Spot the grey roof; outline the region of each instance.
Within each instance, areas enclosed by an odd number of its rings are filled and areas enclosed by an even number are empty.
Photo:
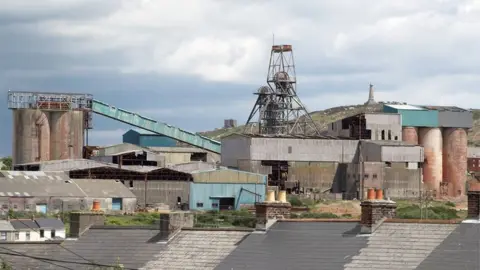
[[[39,228],[38,224],[34,221],[29,219],[16,219],[10,221],[11,224],[14,228],[16,230],[35,229],[33,230],[39,229]]]
[[[10,197],[14,196],[27,197],[31,196],[42,197],[56,196],[69,197],[86,197],[85,193],[77,186],[69,181],[71,179],[63,172],[52,172],[30,171],[2,171],[0,174],[0,187],[1,185],[0,197]]]
[[[37,218],[39,219],[35,219],[35,221],[39,227],[40,228],[47,228],[59,230],[65,229],[65,225],[60,219],[54,218]]]
[[[423,270],[429,270],[433,269],[438,270],[460,269],[465,270],[476,270],[480,269],[480,224],[461,224],[439,245],[428,256],[416,269]]]
[[[41,171],[66,171],[84,169],[109,166],[115,166],[111,164],[104,162],[86,159],[66,159],[64,160],[56,160],[37,162],[16,165],[16,166],[29,165],[38,165]]]
[[[12,231],[16,230],[14,228],[9,221],[4,220],[0,220],[0,231]]]
[[[203,149],[192,147],[148,147],[151,151],[159,153],[207,153],[208,151]]]
[[[161,251],[149,262],[142,269],[146,270],[169,269],[214,269],[214,267],[236,248],[236,245],[250,232],[240,231],[223,231],[193,230],[183,230]]]
[[[214,169],[218,166],[214,163],[198,161],[193,161],[191,162],[176,164],[168,167],[174,170],[189,173],[200,170],[205,170]]]
[[[345,264],[351,261],[352,257],[359,253],[360,249],[366,246],[368,239],[365,237],[354,237],[358,231],[357,223],[334,222],[330,223],[325,222],[279,222],[272,226],[266,234],[251,234],[221,263],[215,269],[221,270],[242,269],[256,269],[269,270],[288,269],[343,270]]]
[[[135,195],[123,184],[117,180],[99,179],[101,180],[89,179],[71,179],[88,197],[95,198],[112,198],[116,197],[121,198],[135,198]]]

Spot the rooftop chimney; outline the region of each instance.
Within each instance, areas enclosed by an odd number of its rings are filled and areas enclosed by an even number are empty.
[[[285,219],[290,218],[291,209],[291,205],[286,199],[286,191],[279,191],[277,201],[274,200],[275,191],[269,190],[267,193],[266,200],[255,204],[256,218],[256,226],[257,230],[266,230],[276,222],[276,220]]]
[[[389,200],[385,200],[383,197],[383,190],[379,189],[375,190],[371,188],[368,191],[367,200],[364,200],[361,204],[361,233],[372,233],[382,224],[385,219],[392,218],[396,217],[396,202]]]
[[[70,236],[74,238],[78,238],[92,226],[97,225],[104,225],[105,221],[105,215],[101,212],[71,212],[70,215]]]
[[[473,180],[468,183],[468,189],[467,193],[468,201],[468,213],[467,218],[470,219],[480,220],[480,205],[479,207],[480,201],[480,182],[476,181],[477,180]]]

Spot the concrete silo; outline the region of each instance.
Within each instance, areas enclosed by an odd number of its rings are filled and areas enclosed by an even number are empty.
[[[465,184],[467,180],[466,171],[467,173],[467,144],[468,142],[466,129],[461,128],[445,128],[443,134],[443,181],[448,183],[448,196],[459,196],[465,193]]]
[[[402,141],[409,142],[407,143],[417,144],[419,143],[418,132],[418,128],[414,127],[403,127],[402,130]]]
[[[73,158],[82,158],[83,139],[83,111],[55,111],[50,113],[50,126],[51,130],[50,141],[50,156],[52,160],[68,159]]]
[[[48,117],[48,112],[44,112],[39,110],[29,109],[24,110],[13,110],[13,134],[12,138],[13,144],[12,158],[14,164],[28,163],[32,162],[50,160],[50,131]]]
[[[425,161],[423,167],[423,181],[426,188],[440,192],[440,184],[443,180],[442,167],[443,159],[442,155],[443,147],[443,141],[442,132],[441,128],[419,128],[419,141],[420,145],[424,147],[424,151]]]

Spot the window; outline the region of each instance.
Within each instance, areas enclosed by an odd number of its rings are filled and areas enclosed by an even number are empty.
[[[29,209],[30,207],[27,203],[25,206],[25,209]]]
[[[391,130],[388,130],[388,140],[391,140],[392,138]]]
[[[368,179],[369,178],[369,174],[364,174],[364,179]]]
[[[15,232],[15,240],[19,240],[20,236],[19,238],[19,232]]]
[[[372,177],[373,179],[377,179],[377,174],[373,174]]]
[[[199,202],[197,202],[196,205],[198,208],[202,208],[203,207],[203,203]]]
[[[212,208],[218,208],[218,203],[212,203]]]
[[[180,204],[181,202],[181,197],[178,196],[177,199],[177,203]]]
[[[30,241],[30,232],[26,232],[26,241]]]
[[[335,126],[333,122],[331,125],[331,130],[334,131],[335,130]]]
[[[0,232],[0,241],[6,241],[7,239],[7,232]]]
[[[18,206],[15,204],[13,206],[14,209],[17,209]]]
[[[40,238],[44,238],[44,230],[40,230]]]
[[[132,188],[134,187],[133,182],[134,181],[129,181],[129,187]]]
[[[7,204],[3,204],[2,207],[4,209],[8,209],[8,205]]]
[[[292,147],[290,146],[288,146],[288,153],[291,154],[292,152]]]
[[[391,162],[385,162],[386,167],[390,168],[392,166]]]
[[[381,140],[385,140],[385,130],[382,130],[381,133]]]
[[[398,136],[395,136],[394,139],[396,142],[398,140]]]
[[[55,238],[55,232],[56,234],[55,230],[51,230],[51,237],[52,239]]]

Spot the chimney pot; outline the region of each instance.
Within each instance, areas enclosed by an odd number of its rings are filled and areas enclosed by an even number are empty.
[[[376,192],[376,200],[383,200],[383,190],[381,189],[377,189]]]
[[[374,189],[373,188],[369,188],[368,190],[367,197],[368,200],[374,200],[376,198],[376,194]]]

